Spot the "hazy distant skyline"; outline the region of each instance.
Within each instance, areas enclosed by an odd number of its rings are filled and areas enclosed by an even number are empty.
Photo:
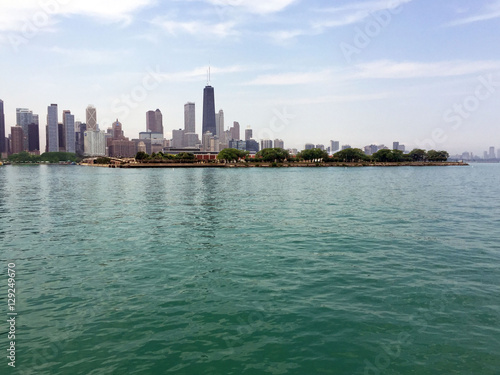
[[[416,0],[323,1],[315,0],[188,0],[184,1],[128,0],[102,2],[94,0],[25,0],[0,4],[0,97],[4,102],[6,135],[15,124],[15,108],[28,108],[40,116],[40,133],[44,146],[47,106],[57,102],[60,116],[65,109],[71,110],[77,121],[85,122],[85,109],[89,103],[97,107],[97,121],[103,131],[118,117],[126,136],[133,138],[146,127],[146,111],[161,109],[166,137],[174,129],[184,128],[184,103],[196,102],[196,131],[201,134],[203,90],[207,82],[206,69],[211,64],[211,84],[215,90],[216,113],[223,108],[227,125],[237,120],[244,130],[250,124],[255,138],[283,138],[286,147],[303,148],[305,143],[326,144],[332,139],[357,147],[375,143],[391,147],[393,140],[412,147],[445,149],[452,153],[467,151],[480,155],[491,146],[499,148],[500,96],[500,0],[454,0],[443,2]]]

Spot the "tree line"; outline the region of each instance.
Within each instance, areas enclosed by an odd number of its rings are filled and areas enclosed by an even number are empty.
[[[449,156],[448,152],[444,151],[414,149],[410,153],[406,154],[399,150],[382,149],[370,156],[366,155],[361,149],[355,148],[346,149],[338,152],[330,157],[326,151],[316,148],[302,151],[292,158],[288,151],[280,148],[269,148],[259,151],[254,158],[249,158],[249,152],[229,148],[221,151],[216,159],[227,162],[232,162],[244,159],[250,162],[282,162],[286,161],[291,162],[301,161],[328,162],[377,162],[386,163],[409,162],[422,162],[426,161],[435,162],[444,162],[448,160]]]

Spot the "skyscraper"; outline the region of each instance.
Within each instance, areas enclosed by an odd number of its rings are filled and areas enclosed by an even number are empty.
[[[248,127],[245,131],[245,141],[247,141],[251,140],[253,136],[253,132],[251,128]]]
[[[216,127],[215,110],[215,106],[214,89],[211,85],[207,85],[204,90],[203,111],[202,134],[204,134],[208,131],[215,135],[217,131]]]
[[[4,108],[4,104],[3,100],[0,100],[0,158],[2,153],[6,153],[7,152],[6,148],[5,133],[5,123]]]
[[[11,150],[12,154],[16,154],[19,153],[24,150],[23,143],[24,133],[21,126],[19,125],[11,127]]]
[[[185,133],[196,133],[195,112],[195,103],[189,102],[184,105],[184,129]]]
[[[275,139],[274,142],[274,147],[276,148],[280,148],[284,149],[284,141],[281,139]]]
[[[495,146],[494,148],[493,146],[489,148],[489,157],[490,159],[494,159],[496,158],[495,151]]]
[[[65,140],[66,152],[75,153],[76,151],[75,127],[75,120],[74,115],[71,114],[70,111],[63,111],[63,115],[64,117],[63,122],[64,126],[63,126],[65,133]]]
[[[59,152],[59,145],[58,122],[58,108],[57,104],[52,104],[48,106],[47,125],[47,152]]]
[[[124,134],[122,128],[122,124],[118,120],[112,124],[113,140],[117,140],[124,139]]]
[[[32,123],[33,123],[33,112],[26,108],[16,108],[16,125],[22,126],[21,127],[23,131],[23,150],[28,150],[29,146],[28,131],[28,125]]]
[[[146,131],[149,132],[155,133],[159,133],[163,134],[164,130],[163,131],[162,114],[161,112],[158,108],[155,112],[151,110],[146,113]]]
[[[339,141],[330,140],[330,151],[332,154],[340,150],[340,146]]]
[[[261,140],[261,149],[273,148],[273,141],[268,139],[263,139],[265,140]]]
[[[224,113],[222,109],[220,109],[220,110],[216,115],[216,134],[219,138],[220,139],[224,132]]]
[[[38,123],[32,123],[28,125],[28,138],[29,142],[28,147],[28,151],[32,152],[39,151],[40,151],[39,134],[39,127]]]
[[[231,136],[232,139],[235,140],[240,140],[240,127],[239,123],[235,121],[233,124],[233,127],[230,128]]]
[[[97,129],[96,113],[96,109],[94,106],[90,105],[89,105],[86,110],[86,120],[87,130],[92,131],[98,130]]]

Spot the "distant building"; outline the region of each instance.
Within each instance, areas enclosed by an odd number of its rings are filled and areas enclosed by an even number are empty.
[[[251,128],[250,127],[246,127],[248,128],[245,131],[245,141],[247,141],[251,140],[253,136],[253,132]]]
[[[305,150],[311,150],[315,148],[315,145],[313,144],[308,143],[306,144],[305,145]]]
[[[59,152],[59,133],[58,112],[58,108],[57,104],[52,104],[48,106],[47,125],[47,152]]]
[[[284,149],[284,141],[281,139],[275,139],[274,142],[274,147],[276,148],[280,148]]]
[[[155,133],[159,133],[163,135],[164,131],[163,125],[162,114],[160,110],[156,108],[156,112],[151,110],[146,113],[146,131],[149,132]]]
[[[74,115],[71,114],[68,110],[65,114],[63,111],[64,119],[65,141],[66,152],[75,153],[76,151],[75,126],[75,119]]]
[[[94,106],[90,105],[86,108],[86,127],[88,131],[93,131],[97,130],[97,124],[96,109]]]
[[[352,148],[351,145],[342,145],[342,150],[351,149]]]
[[[216,135],[220,138],[221,136],[224,132],[224,113],[222,109],[219,109],[221,110],[217,113],[216,114]]]
[[[246,143],[246,150],[250,152],[259,152],[259,143],[253,139],[250,139],[245,141]]]
[[[77,130],[75,134],[75,152],[79,155],[83,155],[84,153],[84,133],[87,129],[86,128],[86,123],[79,123]]]
[[[217,132],[216,126],[215,111],[215,105],[214,88],[208,84],[204,89],[203,114],[202,131],[203,139],[205,139],[205,133],[209,132],[214,136]]]
[[[7,148],[6,146],[7,144],[6,140],[5,127],[4,103],[3,100],[0,100],[0,157],[4,157],[7,153]]]
[[[110,157],[116,157],[120,158],[127,157],[134,157],[136,154],[136,144],[132,141],[125,138],[120,139],[115,139],[111,141],[108,152]]]
[[[172,147],[175,148],[183,148],[184,146],[183,142],[184,140],[184,130],[180,129],[178,130],[173,130],[172,133]]]
[[[495,147],[490,147],[489,150],[489,157],[490,159],[494,159],[496,158]]]
[[[393,142],[393,150],[399,150],[399,142],[395,142],[397,141]]]
[[[120,140],[125,138],[123,130],[122,125],[117,119],[112,125],[112,134],[113,140]]]
[[[269,148],[273,148],[273,141],[268,139],[263,139],[265,140],[261,140],[261,150]]]
[[[62,123],[58,123],[58,139],[59,151],[61,152],[65,152],[65,137],[64,124]]]
[[[29,139],[28,147],[28,151],[33,153],[35,152],[39,152],[40,150],[39,135],[39,127],[38,123],[32,123],[28,125],[28,141]]]
[[[247,143],[246,141],[238,140],[232,140],[230,141],[229,142],[229,148],[234,148],[239,150],[243,150],[243,151],[247,150]]]
[[[314,147],[323,151],[324,151],[325,148],[323,144],[318,144]]]
[[[233,126],[230,129],[231,139],[234,140],[240,140],[240,125],[237,121],[233,122]]]
[[[196,133],[195,111],[195,103],[189,102],[184,105],[184,131],[187,133]]]
[[[11,127],[11,150],[12,154],[16,154],[21,152],[24,151],[23,141],[24,139],[24,133],[22,128],[19,124],[15,126]]]
[[[88,130],[84,132],[84,156],[106,156],[106,146],[105,133],[102,131],[96,131]]]
[[[376,145],[372,145],[374,144],[367,146],[364,147],[364,150],[365,154],[369,156],[375,154],[379,149],[380,148]]]
[[[330,151],[332,154],[335,153],[340,150],[340,148],[339,141],[330,140]]]
[[[36,119],[34,119],[33,112],[26,108],[16,108],[16,125],[22,126],[23,132],[23,150],[28,150],[29,146],[28,131],[28,125],[32,123],[38,123],[38,116],[36,115]]]

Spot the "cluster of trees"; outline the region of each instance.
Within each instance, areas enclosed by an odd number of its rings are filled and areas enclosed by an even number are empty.
[[[8,161],[15,163],[35,163],[46,162],[50,163],[69,162],[77,162],[78,159],[76,153],[58,152],[47,152],[40,155],[32,155],[26,151],[22,151],[22,152],[8,156]]]
[[[175,155],[171,154],[165,154],[162,152],[157,153],[153,153],[150,155],[146,153],[141,151],[136,154],[135,159],[139,161],[146,162],[174,161],[175,162],[193,162],[196,160],[196,156],[192,153],[183,152]]]
[[[269,148],[259,151],[254,158],[248,158],[248,152],[229,148],[221,151],[216,159],[229,162],[242,159],[253,162],[272,162],[277,163],[286,161],[293,162],[302,160],[306,161],[321,162],[377,162],[386,163],[432,161],[448,161],[449,155],[446,151],[437,151],[433,150],[427,151],[420,149],[414,149],[408,155],[399,150],[382,149],[370,156],[366,155],[360,148],[352,148],[343,150],[336,153],[330,158],[326,151],[317,148],[303,151],[297,154],[295,159],[289,156],[289,151],[279,148]]]
[[[248,151],[244,151],[232,148],[227,148],[220,151],[217,157],[217,160],[228,162],[238,161],[238,160],[246,158],[249,153]]]

